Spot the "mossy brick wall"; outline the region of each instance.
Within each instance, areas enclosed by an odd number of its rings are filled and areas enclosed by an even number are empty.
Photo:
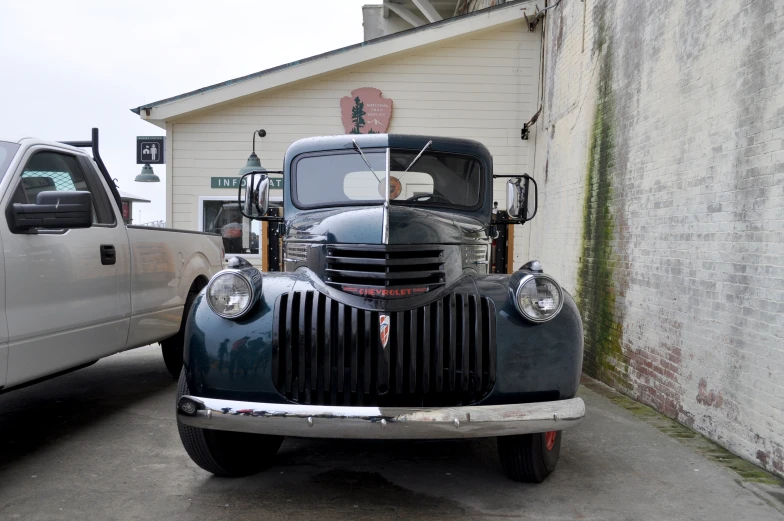
[[[784,476],[784,2],[773,0],[662,1],[612,0],[564,0],[546,16],[544,42],[543,113],[536,127],[536,176],[540,183],[540,213],[531,224],[529,255],[540,259],[577,299],[585,324],[585,372],[700,432],[743,457]]]

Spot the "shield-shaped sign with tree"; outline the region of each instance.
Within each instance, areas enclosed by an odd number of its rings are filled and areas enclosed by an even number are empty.
[[[383,133],[387,131],[392,113],[392,99],[382,98],[380,89],[370,88],[360,88],[351,92],[351,96],[342,97],[341,102],[342,120],[346,133],[353,134],[362,134]]]

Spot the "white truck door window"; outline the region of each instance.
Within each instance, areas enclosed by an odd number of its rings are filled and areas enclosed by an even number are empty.
[[[0,225],[5,261],[9,348],[7,386],[44,376],[91,361],[123,349],[127,338],[130,265],[127,233],[123,226],[119,226],[102,184],[95,171],[83,169],[75,155],[51,150],[42,150],[31,154],[12,186],[12,197],[6,200],[6,207],[15,203],[34,203],[37,193],[46,190],[87,190],[93,194],[94,224],[92,228],[67,230],[40,230],[38,234],[12,233],[5,221]],[[101,246],[114,246],[117,262],[108,265]]]

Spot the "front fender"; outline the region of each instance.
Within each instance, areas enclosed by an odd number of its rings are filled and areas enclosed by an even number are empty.
[[[282,294],[291,291],[302,278],[295,273],[263,273],[262,295],[251,310],[239,320],[229,320],[216,315],[209,307],[205,299],[205,288],[194,301],[186,329],[184,356],[184,364],[189,388],[199,396],[279,403],[285,402],[272,385],[270,364],[272,350],[271,338],[274,302]]]
[[[181,281],[179,290],[185,289],[186,295],[193,281],[200,276],[208,280],[216,273],[220,270],[220,266],[215,266],[211,265],[206,255],[200,252],[196,252],[183,262]]]
[[[492,299],[496,306],[496,352],[497,368],[496,381],[492,391],[481,403],[486,404],[522,403],[572,398],[576,394],[581,374],[583,354],[583,334],[581,317],[573,298],[564,290],[564,304],[559,314],[551,321],[539,324],[532,323],[521,317],[516,308],[509,290],[510,275],[490,275],[476,278],[477,292]]]

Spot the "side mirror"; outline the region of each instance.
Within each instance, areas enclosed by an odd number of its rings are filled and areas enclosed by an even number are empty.
[[[45,191],[38,193],[35,204],[14,204],[11,208],[12,217],[11,222],[15,231],[26,231],[39,228],[46,229],[69,229],[88,228],[92,226],[93,219],[92,212],[92,196],[90,192],[84,191]]]
[[[519,218],[522,213],[524,197],[521,177],[508,179],[506,187],[506,200],[507,212],[510,218]]]
[[[245,187],[245,193],[244,200],[240,200],[243,215],[248,218],[253,219],[265,216],[269,207],[269,195],[270,181],[267,174],[259,172],[251,172],[242,177],[240,185],[240,194],[243,186]]]
[[[538,210],[538,186],[535,180],[531,177],[527,175],[512,178],[507,181],[507,212],[512,219],[520,219],[522,223],[532,220],[535,216]],[[531,194],[530,185],[533,184],[533,209],[531,209],[530,198]]]

